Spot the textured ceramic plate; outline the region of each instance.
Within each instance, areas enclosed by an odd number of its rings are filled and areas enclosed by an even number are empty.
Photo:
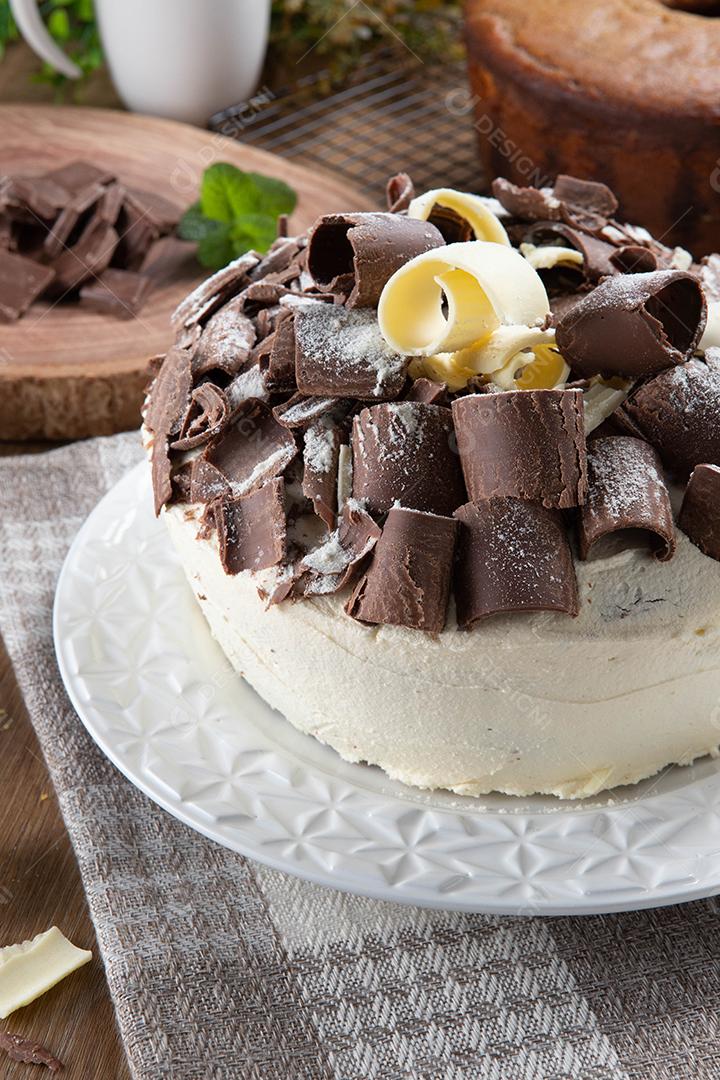
[[[126,476],[100,503],[81,530],[69,554],[58,585],[55,610],[55,636],[59,665],[69,694],[84,725],[112,762],[155,802],[199,832],[240,853],[315,882],[373,897],[431,907],[512,914],[553,914],[626,910],[698,898],[720,891],[720,763],[705,759],[692,768],[672,768],[645,783],[584,802],[492,796],[476,799],[417,791],[390,780],[375,768],[345,763],[330,749],[296,731],[232,671],[208,629],[165,535],[164,525],[153,517],[147,471],[143,464]]]

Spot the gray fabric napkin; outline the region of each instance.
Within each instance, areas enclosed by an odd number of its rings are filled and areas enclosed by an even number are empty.
[[[67,701],[54,660],[51,629],[53,593],[62,560],[77,529],[97,501],[141,456],[136,433],[75,444],[43,455],[0,459],[0,625],[51,773],[77,855],[132,1072],[143,1080],[377,1080],[621,1080],[676,1080],[717,1077],[720,1000],[720,921],[715,900],[620,916],[550,919],[515,919],[432,912],[362,899],[322,889],[254,864],[202,838],[158,808],[121,776],[93,744]]]

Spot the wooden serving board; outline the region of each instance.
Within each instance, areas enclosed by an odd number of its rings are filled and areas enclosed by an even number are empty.
[[[189,247],[187,256],[171,281],[158,284],[136,319],[126,320],[85,310],[73,303],[36,303],[15,325],[0,324],[0,440],[69,439],[115,432],[137,427],[147,359],[166,350],[171,341],[169,315],[181,298],[209,272],[198,266]],[[212,133],[179,123],[109,110],[17,105],[0,107],[0,173],[38,173],[80,158],[109,169],[130,186],[156,191],[183,208],[196,200],[202,171],[213,162],[228,161],[242,168],[282,178],[298,192],[298,204],[290,228],[302,232],[321,213],[367,207],[367,197],[341,180]]]

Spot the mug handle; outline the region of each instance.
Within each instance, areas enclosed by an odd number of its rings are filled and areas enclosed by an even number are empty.
[[[36,0],[10,0],[10,10],[22,35],[38,56],[47,62],[59,72],[71,79],[81,78],[81,69],[65,55],[46,29],[38,10]]]

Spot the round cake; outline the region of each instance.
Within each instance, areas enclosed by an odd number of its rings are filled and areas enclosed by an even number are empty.
[[[388,183],[389,211],[323,216],[306,237],[280,237],[264,257],[249,252],[202,284],[175,312],[176,344],[157,365],[146,405],[144,436],[152,467],[155,502],[211,630],[236,670],[298,729],[326,743],[349,761],[373,763],[407,784],[477,795],[493,791],[581,798],[719,750],[720,734],[720,307],[716,257],[699,264],[618,219],[616,198],[604,185],[562,176],[542,191],[501,182],[493,199],[443,189],[417,196],[403,174]]]
[[[715,19],[720,7],[706,2],[666,3],[658,0],[537,0],[466,0],[466,31],[470,73],[481,152],[488,174],[540,186],[562,169],[602,179],[616,191],[630,220],[638,221],[673,244],[683,244],[700,253],[720,249],[720,24]]]

